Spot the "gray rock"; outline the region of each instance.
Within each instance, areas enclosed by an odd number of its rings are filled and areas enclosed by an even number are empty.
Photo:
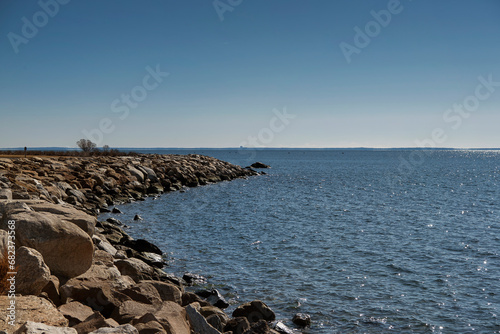
[[[185,309],[191,325],[193,329],[196,333],[211,334],[219,334],[222,333],[210,325],[204,317],[200,314],[198,310],[200,305],[196,303],[188,305]]]
[[[138,330],[136,328],[129,324],[125,324],[118,327],[113,328],[107,327],[101,328],[97,330],[90,333],[88,334],[139,334]]]
[[[66,327],[60,327],[50,326],[42,323],[38,323],[30,321],[27,321],[24,325],[14,332],[14,334],[48,334],[46,333],[55,334],[79,334],[75,329]]]
[[[294,334],[294,333],[291,329],[281,322],[278,321],[273,327],[274,327],[274,330],[281,334]]]

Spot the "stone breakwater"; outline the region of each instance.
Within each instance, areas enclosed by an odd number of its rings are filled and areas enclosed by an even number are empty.
[[[100,222],[95,217],[110,205],[139,200],[146,196],[219,181],[251,176],[258,173],[216,159],[197,155],[142,155],[133,157],[109,157],[83,158],[79,157],[0,159],[0,252],[0,262],[8,265],[0,275],[5,280],[10,279],[0,298],[0,332],[15,333],[170,333],[176,334],[207,333],[292,333],[290,329],[275,320],[275,314],[266,304],[257,300],[241,305],[229,316],[222,310],[229,306],[217,290],[200,290],[188,293],[185,287],[196,283],[200,277],[189,275],[179,278],[162,270],[164,263],[163,252],[156,246],[145,240],[135,240],[122,229],[120,221],[113,218]]]

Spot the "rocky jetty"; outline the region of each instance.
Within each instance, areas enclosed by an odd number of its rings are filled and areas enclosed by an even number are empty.
[[[0,278],[11,283],[0,285],[5,295],[0,296],[0,332],[15,333],[165,333],[173,334],[210,333],[277,333],[270,322],[275,318],[273,311],[261,301],[254,301],[238,307],[230,318],[222,309],[229,306],[217,290],[189,292],[184,289],[189,283],[162,270],[164,263],[163,252],[156,246],[145,240],[132,238],[121,227],[121,222],[114,218],[99,222],[96,216],[110,205],[138,200],[147,196],[220,181],[256,175],[256,172],[212,158],[196,155],[140,155],[133,157],[101,157],[89,158],[77,157],[0,159],[0,251],[4,250],[0,256]],[[283,333],[283,326],[279,324],[276,329]],[[190,276],[190,284],[198,280]]]
[[[39,199],[56,204],[67,203],[94,216],[102,211],[106,211],[108,205],[123,203],[141,199],[146,196],[179,190],[184,187],[191,187],[256,175],[257,172],[210,157],[198,155],[139,155],[135,156],[107,157],[54,157],[41,158],[37,157],[16,159],[0,158],[0,199],[11,199],[16,200]]]

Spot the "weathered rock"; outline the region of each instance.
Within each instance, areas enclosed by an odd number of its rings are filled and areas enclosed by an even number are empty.
[[[139,333],[136,328],[129,324],[125,324],[115,328],[107,327],[101,328],[90,333],[88,334],[139,334]]]
[[[170,283],[158,281],[150,280],[143,280],[138,283],[146,283],[152,285],[157,291],[162,301],[169,301],[174,302],[180,305],[182,304],[182,294],[180,289],[176,286]]]
[[[216,329],[209,324],[206,320],[199,312],[200,304],[194,303],[185,307],[186,312],[190,323],[192,328],[196,333],[213,334],[220,334],[221,332]]]
[[[109,317],[113,311],[126,301],[130,300],[130,297],[118,292],[112,282],[98,280],[94,281],[84,281],[75,278],[70,280],[60,287],[61,299],[62,304],[72,300],[78,301],[92,308],[93,310],[98,311],[105,317]]]
[[[222,295],[220,294],[218,290],[214,289],[210,290],[200,290],[196,292],[196,294],[203,298],[204,298],[211,304],[219,308],[227,308],[229,305]]]
[[[44,263],[42,255],[34,249],[22,246],[16,252],[16,262],[18,266],[16,278],[16,293],[24,295],[36,295],[40,294],[45,286],[49,281],[51,276],[50,271],[46,264]]]
[[[230,331],[234,333],[235,334],[242,334],[249,329],[250,329],[250,324],[247,318],[245,317],[236,317],[230,320],[229,320],[224,329],[225,333]]]
[[[74,224],[70,224],[49,213],[42,213],[20,209],[14,209],[5,214],[0,222],[0,228],[7,229],[7,223],[10,219],[16,221],[16,247],[24,246],[35,249],[41,253],[45,262],[52,273],[58,276],[69,277],[74,277],[80,275],[90,268],[92,263],[93,251],[93,244],[88,234]]]
[[[98,311],[95,311],[93,315],[90,316],[82,322],[72,327],[77,330],[78,334],[86,334],[103,327],[109,327],[114,328],[120,325],[113,319],[107,319],[102,316]]]
[[[154,285],[143,281],[140,283],[138,283],[126,289],[121,290],[120,292],[128,296],[133,300],[141,303],[150,304],[162,304],[162,299],[160,295]]]
[[[243,304],[237,308],[233,311],[233,317],[246,317],[250,323],[256,322],[262,319],[267,321],[271,321],[275,320],[275,314],[266,304],[259,300],[256,300],[251,302]]]
[[[134,258],[129,258],[127,259],[121,259],[115,261],[115,265],[118,269],[122,275],[128,275],[137,282],[144,280],[151,280],[153,275],[154,271],[151,266],[148,265],[142,261],[138,259]]]
[[[44,202],[34,202],[36,203],[29,204],[32,209],[37,212],[43,213],[44,212],[50,213],[56,215],[61,219],[72,223],[78,226],[90,236],[94,235],[97,220],[96,218],[67,204],[58,204],[60,205]]]
[[[311,324],[311,319],[310,315],[302,313],[299,313],[295,314],[292,320],[294,324],[299,325],[297,326],[303,327],[310,326]]]
[[[151,313],[155,314],[162,306],[161,304],[156,304],[154,305],[141,303],[133,300],[129,300],[124,302],[117,308],[112,312],[111,317],[115,320],[120,324],[124,324],[140,318],[146,314]]]
[[[84,321],[88,318],[94,314],[94,311],[88,306],[82,304],[76,301],[73,301],[66,304],[61,305],[58,309],[61,314],[69,321],[69,326],[73,327],[74,326]]]
[[[46,325],[46,324],[28,321],[22,325],[19,329],[14,332],[14,334],[49,334],[47,333],[54,334],[77,334],[77,331],[75,329],[67,327],[59,327]]]
[[[28,321],[32,321],[38,323],[43,323],[47,325],[59,327],[64,327],[68,325],[68,321],[56,308],[52,303],[45,299],[37,296],[27,295],[29,296],[17,296],[16,299],[15,324],[13,327],[8,324],[10,311],[7,308],[11,306],[9,296],[0,296],[0,328],[8,328],[13,331],[17,330],[23,324]]]
[[[136,214],[134,217],[134,220],[143,220],[143,219],[140,215]]]
[[[185,309],[179,305],[173,302],[166,301],[162,305],[161,309],[154,313],[155,316],[162,325],[167,332],[173,334],[191,334],[191,328],[187,316]]]

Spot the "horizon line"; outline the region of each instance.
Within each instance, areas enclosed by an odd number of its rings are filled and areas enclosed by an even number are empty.
[[[126,150],[130,150],[134,149],[139,150],[217,150],[281,150],[291,149],[292,150],[420,150],[496,150],[500,150],[500,147],[424,147],[420,146],[410,147],[366,147],[362,146],[344,147],[243,147],[238,147],[110,147],[111,149]],[[27,150],[44,150],[44,151],[61,149],[64,150],[81,150],[77,147],[51,146],[46,146],[42,147],[28,147]],[[24,147],[14,147],[12,148],[0,148],[0,150],[24,150]]]

